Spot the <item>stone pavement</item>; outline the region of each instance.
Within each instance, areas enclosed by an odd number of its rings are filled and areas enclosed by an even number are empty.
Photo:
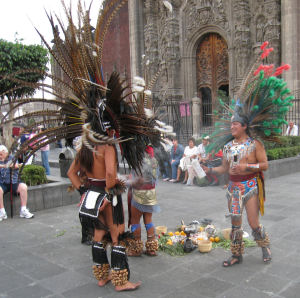
[[[258,298],[269,297],[299,297],[300,285],[300,248],[300,206],[299,202],[300,184],[300,173],[266,180],[267,199],[265,213],[261,221],[269,232],[272,243],[273,262],[268,265],[263,264],[261,251],[258,247],[246,248],[243,264],[224,269],[221,265],[223,260],[230,256],[230,252],[218,247],[205,255],[195,251],[182,257],[173,257],[160,252],[158,257],[143,257],[129,258],[132,281],[142,280],[141,288],[135,292],[115,293],[111,283],[100,289],[92,275],[91,247],[80,244],[81,231],[76,204],[37,212],[34,219],[26,220],[17,217],[0,222],[0,297],[70,297],[74,298],[121,297],[165,298],[202,297]],[[223,215],[227,212],[224,191],[221,187],[198,187],[159,181],[157,192],[162,212],[153,216],[155,225],[165,225],[173,232],[182,219],[187,223],[195,219],[210,218],[218,229],[230,227],[229,219]],[[251,234],[248,224],[244,222],[244,229]],[[58,173],[57,168],[51,174]]]

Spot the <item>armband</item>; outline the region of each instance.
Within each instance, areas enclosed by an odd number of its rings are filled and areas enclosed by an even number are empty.
[[[247,168],[252,169],[259,169],[259,163],[255,163],[257,164],[247,164]]]

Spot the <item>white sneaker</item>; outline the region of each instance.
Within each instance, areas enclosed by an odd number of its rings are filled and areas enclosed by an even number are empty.
[[[7,219],[7,215],[5,211],[3,213],[0,209],[0,221],[4,220],[2,219]]]
[[[23,218],[29,219],[34,217],[34,214],[30,213],[28,209],[27,208],[25,209],[20,211],[20,217]]]
[[[165,182],[170,180],[170,178],[164,178],[163,181]]]
[[[175,182],[176,180],[177,179],[173,179],[169,180],[169,182]]]

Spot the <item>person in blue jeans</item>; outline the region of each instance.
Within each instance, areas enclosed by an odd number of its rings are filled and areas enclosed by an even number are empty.
[[[171,158],[171,168],[172,176],[170,182],[175,182],[177,177],[177,172],[178,166],[182,157],[184,153],[184,148],[180,143],[179,145],[178,140],[177,138],[173,138],[172,143],[173,141],[173,146],[172,146],[170,154]]]
[[[46,175],[50,175],[49,157],[50,146],[48,143],[46,146],[45,144],[45,146],[41,148],[41,152],[42,166],[44,167],[46,171]],[[45,129],[46,128],[42,128],[41,131],[44,131]],[[46,139],[45,142],[47,141]]]

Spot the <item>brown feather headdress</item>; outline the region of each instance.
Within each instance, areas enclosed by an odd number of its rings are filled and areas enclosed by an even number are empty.
[[[15,155],[15,161],[20,154],[29,150],[28,158],[38,150],[48,144],[63,139],[67,139],[67,144],[71,144],[73,138],[80,136],[83,144],[92,151],[97,144],[111,144],[120,143],[121,151],[129,166],[138,171],[141,165],[146,146],[150,142],[154,145],[160,141],[161,132],[157,129],[160,125],[154,116],[146,114],[144,108],[145,102],[137,100],[135,94],[119,76],[117,72],[112,73],[106,86],[102,74],[102,58],[103,42],[109,26],[114,16],[127,1],[123,0],[113,0],[107,3],[99,15],[95,30],[90,23],[90,6],[86,11],[79,0],[77,5],[78,21],[76,26],[73,18],[71,8],[67,8],[62,0],[62,3],[67,20],[67,26],[64,26],[62,20],[56,15],[47,14],[53,33],[53,48],[49,45],[41,33],[36,29],[55,61],[60,67],[63,73],[61,78],[48,73],[42,73],[53,81],[52,86],[42,82],[34,84],[18,79],[14,73],[1,78],[17,82],[20,87],[28,86],[39,89],[54,96],[54,99],[46,100],[42,98],[21,98],[15,101],[12,110],[31,102],[44,102],[53,107],[46,110],[33,111],[22,117],[40,119],[47,115],[47,120],[38,120],[27,129],[33,129],[41,125],[47,128],[31,139],[23,143]],[[116,138],[110,138],[105,131],[109,126],[116,130]],[[18,120],[18,118],[10,119],[3,117],[2,123]],[[30,72],[42,72],[39,70],[24,70],[23,73]]]

